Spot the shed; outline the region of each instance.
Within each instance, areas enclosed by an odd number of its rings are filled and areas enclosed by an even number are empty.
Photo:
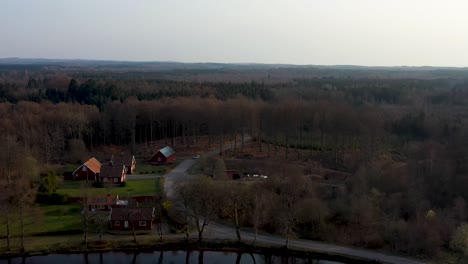
[[[174,149],[169,146],[166,146],[154,154],[153,155],[150,160],[152,162],[159,163],[164,164],[162,163],[167,163],[171,162],[176,158]]]

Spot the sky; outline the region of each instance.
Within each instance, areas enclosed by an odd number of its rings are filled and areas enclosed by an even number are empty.
[[[115,60],[244,63],[275,63],[325,65],[408,66],[447,66],[468,67],[468,1],[464,0],[136,0],[0,0],[0,57]]]

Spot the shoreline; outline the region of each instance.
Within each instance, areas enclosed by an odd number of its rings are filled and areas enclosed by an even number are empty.
[[[104,241],[101,243],[98,241],[89,241],[88,246],[84,246],[83,243],[61,247],[54,247],[47,250],[27,250],[23,253],[16,251],[0,254],[0,260],[25,257],[24,258],[54,254],[86,254],[115,252],[140,253],[158,251],[206,251],[237,252],[250,254],[273,255],[320,259],[324,260],[335,261],[352,264],[356,263],[383,263],[376,261],[358,257],[319,251],[317,250],[304,250],[306,249],[280,247],[263,243],[259,243],[255,245],[250,245],[246,243],[230,240],[210,239],[206,239],[201,243],[194,239],[189,240],[181,239],[168,239],[162,242],[156,240],[152,241],[138,242],[129,242],[124,240]]]

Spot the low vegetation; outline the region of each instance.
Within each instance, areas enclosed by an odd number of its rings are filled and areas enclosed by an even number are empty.
[[[134,180],[127,181],[125,187],[117,186],[105,186],[101,188],[92,187],[92,183],[88,183],[88,194],[91,196],[104,196],[108,194],[118,195],[119,197],[123,198],[131,196],[138,196],[153,195],[156,193],[163,194],[164,178],[160,178],[156,179]],[[57,193],[71,197],[81,197],[81,196],[86,185],[87,184],[83,182],[71,181],[64,181],[61,187],[57,189]],[[132,177],[130,174],[128,177]]]

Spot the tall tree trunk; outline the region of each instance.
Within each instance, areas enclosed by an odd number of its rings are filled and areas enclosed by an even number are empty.
[[[184,224],[185,238],[187,241],[188,241],[190,233],[189,232],[189,228],[187,220],[188,221],[186,218],[186,223]]]
[[[99,241],[102,242],[103,230],[103,225],[104,219],[101,218],[103,217],[99,217]]]
[[[10,227],[9,214],[9,210],[8,205],[4,205],[7,206],[5,212],[5,220],[6,228],[7,246],[7,251],[10,252],[11,250],[11,240]]]
[[[163,242],[163,238],[162,223],[160,222],[158,222],[157,227],[157,229],[159,237],[159,241],[162,242]]]
[[[202,242],[204,229],[208,224],[206,218],[203,219],[203,223],[200,224],[200,220],[197,216],[196,218],[196,224],[198,232],[198,242],[200,243]]]
[[[174,146],[175,148],[176,142],[176,136],[177,132],[176,123],[174,120],[172,123],[172,146]]]
[[[134,242],[137,243],[137,241],[135,229],[134,225],[135,225],[134,221],[130,221],[132,226],[132,231]]]
[[[20,217],[21,233],[21,252],[24,252],[25,249],[24,244],[24,211],[22,203],[20,206]]]
[[[236,231],[236,235],[239,242],[241,241],[240,227],[239,223],[238,210],[238,205],[239,204],[235,203],[234,208],[235,217]]]
[[[236,151],[237,147],[237,130],[234,134],[234,153],[238,152]]]
[[[84,240],[85,246],[87,246],[88,238],[88,220],[84,220],[87,222],[85,222],[84,233]]]
[[[219,155],[222,156],[223,154],[223,145],[224,137],[223,132],[221,132],[220,137],[220,148]]]
[[[270,158],[270,146],[271,142],[270,144],[270,139],[267,135],[266,139],[267,143],[267,157]]]
[[[241,150],[243,153],[244,149],[244,133],[245,135],[244,131],[244,127],[242,127],[242,131],[241,134],[242,132],[241,137]]]

